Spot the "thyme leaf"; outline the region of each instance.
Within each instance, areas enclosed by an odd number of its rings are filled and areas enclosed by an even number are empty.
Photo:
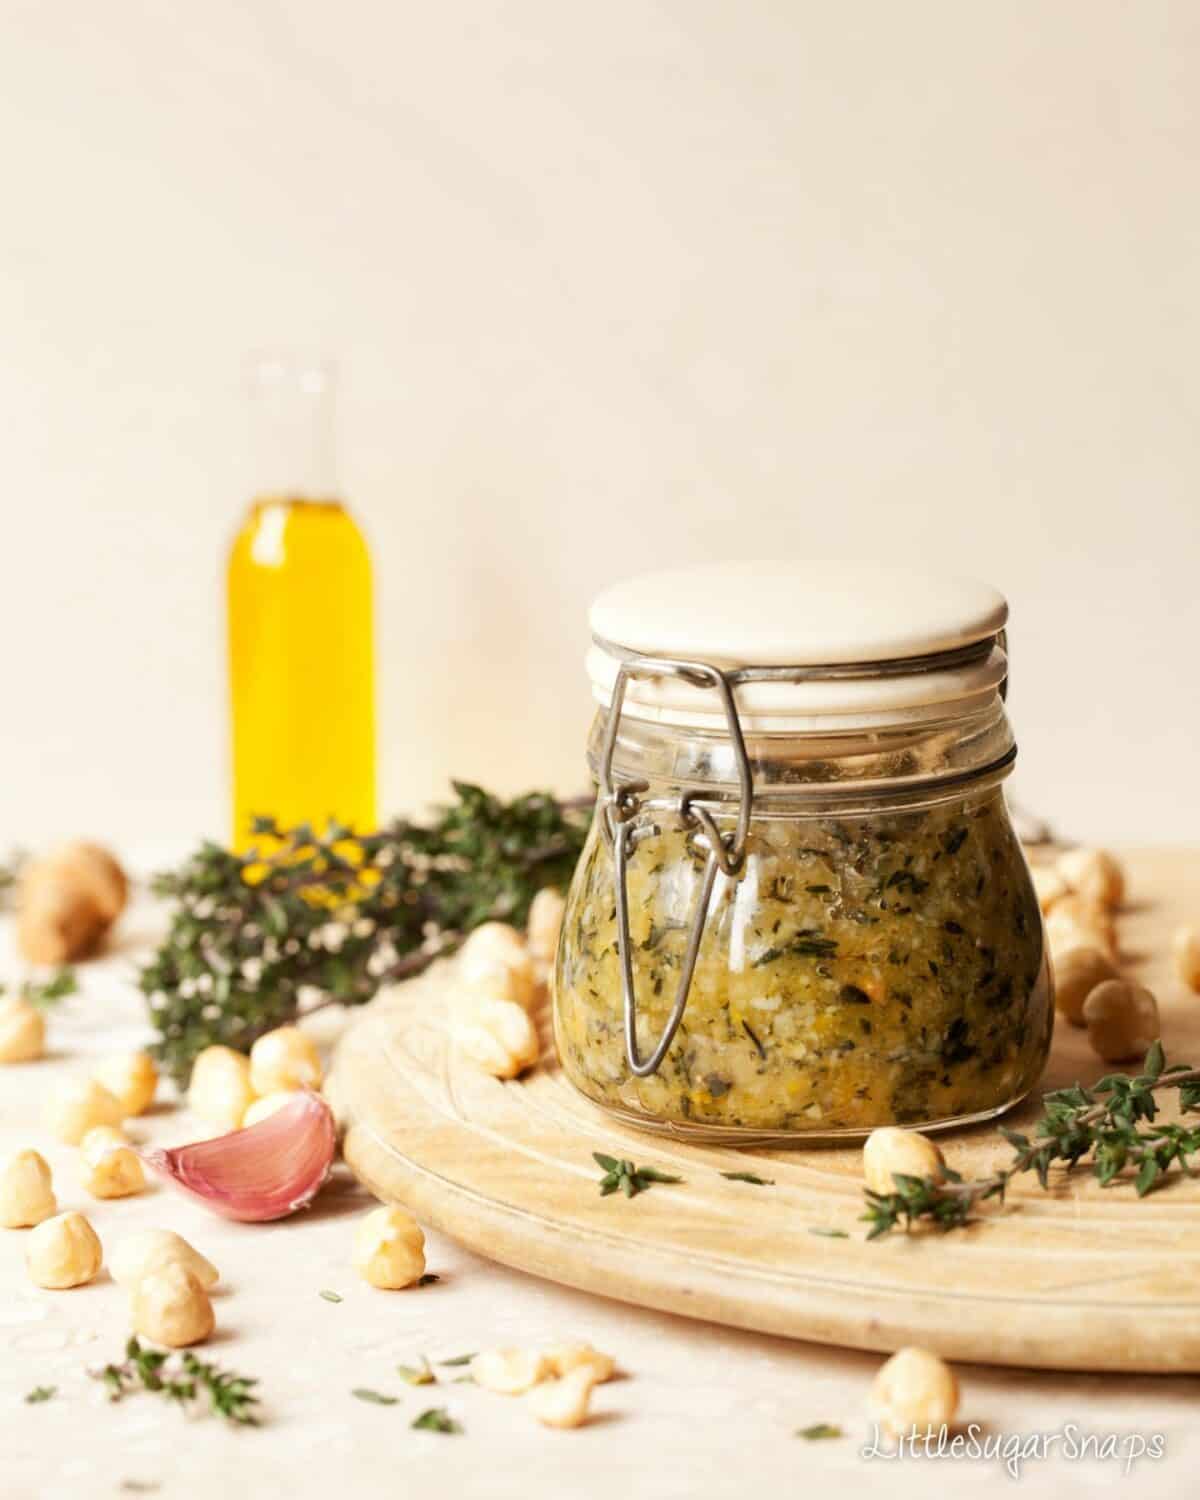
[[[392,1406],[398,1404],[399,1398],[368,1388],[360,1387],[352,1389],[351,1395],[360,1400],[369,1403],[384,1406]]]
[[[178,1354],[152,1349],[142,1345],[135,1335],[126,1344],[124,1361],[111,1363],[89,1374],[107,1387],[110,1401],[117,1402],[134,1393],[147,1392],[159,1395],[189,1410],[206,1406],[210,1414],[222,1416],[233,1425],[257,1426],[259,1420],[254,1408],[259,1402],[252,1389],[259,1382],[223,1370],[213,1363],[202,1361],[189,1351]]]
[[[684,1180],[679,1177],[668,1174],[653,1166],[638,1168],[628,1159],[619,1159],[594,1151],[593,1158],[604,1172],[599,1184],[601,1196],[607,1196],[618,1191],[623,1192],[626,1197],[632,1198],[655,1184],[678,1184]]]
[[[797,1430],[796,1436],[809,1441],[840,1438],[844,1435],[842,1427],[825,1422],[818,1422]]]
[[[751,1172],[721,1172],[721,1176],[728,1180],[741,1182],[759,1186],[774,1185],[774,1179],[764,1179]]]
[[[340,1294],[334,1291],[326,1289],[321,1289],[318,1294],[322,1299],[332,1303],[341,1303],[344,1299]]]
[[[421,1355],[417,1365],[409,1365],[401,1364],[397,1366],[397,1371],[408,1384],[415,1385],[424,1385],[436,1383],[436,1376],[426,1357]]]
[[[839,1229],[820,1226],[811,1226],[807,1229],[809,1233],[816,1236],[839,1239],[847,1239],[850,1237],[847,1232]]]
[[[1043,1114],[1028,1135],[1004,1128],[999,1131],[1015,1153],[1009,1165],[986,1177],[966,1180],[948,1169],[942,1179],[893,1174],[894,1191],[885,1194],[866,1189],[864,1221],[871,1226],[866,1238],[875,1240],[898,1226],[925,1220],[946,1231],[969,1223],[976,1204],[991,1198],[1003,1199],[1008,1183],[1016,1176],[1032,1171],[1043,1188],[1048,1187],[1051,1167],[1059,1164],[1068,1171],[1087,1166],[1102,1186],[1109,1186],[1129,1168],[1138,1198],[1159,1188],[1169,1176],[1192,1172],[1191,1158],[1200,1151],[1200,1125],[1157,1123],[1157,1093],[1174,1089],[1183,1113],[1200,1113],[1200,1070],[1183,1063],[1167,1065],[1160,1040],[1148,1049],[1138,1075],[1108,1074],[1089,1089],[1079,1084],[1043,1095]]]
[[[25,1404],[40,1404],[50,1400],[57,1394],[57,1386],[36,1386],[25,1395],[24,1400]]]
[[[423,1412],[410,1424],[413,1429],[430,1431],[446,1434],[461,1434],[463,1429],[459,1423],[453,1419],[445,1408],[430,1408]]]
[[[448,1359],[440,1360],[436,1362],[443,1367],[462,1367],[470,1364],[472,1360],[476,1357],[474,1353],[468,1353]]]

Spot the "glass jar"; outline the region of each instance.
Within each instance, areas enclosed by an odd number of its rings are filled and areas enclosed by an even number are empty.
[[[1017,753],[1003,704],[1007,675],[1004,599],[983,585],[856,565],[725,565],[634,580],[601,596],[591,611],[595,642],[588,661],[599,709],[588,752],[600,794],[591,834],[569,891],[555,975],[554,1030],[565,1074],[589,1098],[632,1124],[708,1140],[788,1142],[857,1137],[884,1123],[936,1128],[989,1118],[1017,1103],[1039,1077],[1049,1048],[1054,1004],[1038,904],[1000,789]]]

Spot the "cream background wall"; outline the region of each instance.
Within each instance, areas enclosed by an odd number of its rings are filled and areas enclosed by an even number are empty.
[[[0,397],[5,487],[0,603],[6,686],[0,747],[0,842],[84,831],[126,839],[225,831],[221,554],[247,490],[239,365],[255,346],[320,346],[342,363],[341,471],[373,542],[378,573],[383,786],[389,808],[423,803],[454,772],[508,788],[579,781],[588,704],[580,668],[588,596],[629,569],[729,552],[902,556],[987,575],[1011,595],[1020,797],[1076,834],[1121,840],[1200,837],[1195,747],[1200,734],[1200,311],[1200,6],[1163,0],[828,5],[817,0],[520,0],[441,3],[6,0],[0,13]]]

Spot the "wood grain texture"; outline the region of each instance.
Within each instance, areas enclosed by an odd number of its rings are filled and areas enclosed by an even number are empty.
[[[575,1093],[557,1068],[545,1014],[543,1064],[524,1081],[500,1084],[456,1056],[445,1025],[446,966],[373,1001],[340,1046],[328,1089],[346,1128],[345,1158],[380,1199],[404,1203],[421,1219],[495,1260],[594,1293],[714,1322],[854,1348],[887,1351],[914,1341],[957,1360],[1048,1368],[1160,1372],[1200,1370],[1200,1181],[1178,1181],[1140,1203],[1127,1183],[1104,1189],[1082,1174],[1042,1192],[1031,1179],[1015,1185],[1004,1208],[986,1208],[974,1226],[945,1236],[925,1229],[867,1244],[861,1223],[860,1151],[854,1148],[740,1151],[688,1144],[623,1127]],[[1171,974],[1167,944],[1177,922],[1200,919],[1200,852],[1180,849],[1130,854],[1131,905],[1120,925],[1126,968],[1158,993],[1169,1058],[1200,1059],[1200,1001]],[[1036,1116],[1041,1091],[1108,1072],[1091,1053],[1084,1034],[1060,1022],[1041,1090],[1008,1118],[1017,1127]],[[599,1196],[593,1150],[657,1165],[686,1179],[630,1199]],[[1011,1154],[994,1128],[984,1126],[941,1137],[951,1165],[971,1176],[997,1167]],[[726,1180],[723,1171],[752,1171],[775,1182],[767,1188]]]

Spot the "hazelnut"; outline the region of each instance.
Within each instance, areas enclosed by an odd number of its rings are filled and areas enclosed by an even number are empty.
[[[873,1192],[887,1195],[895,1191],[894,1174],[920,1178],[927,1177],[941,1179],[945,1170],[944,1158],[936,1145],[920,1133],[897,1127],[880,1127],[871,1133],[863,1147],[863,1169],[866,1186]]]
[[[533,1415],[543,1425],[560,1429],[574,1428],[582,1424],[588,1416],[591,1393],[597,1377],[589,1366],[580,1366],[560,1378],[541,1383],[528,1392],[526,1401]]]
[[[1091,991],[1082,1005],[1082,1018],[1087,1028],[1089,1043],[1101,1058],[1113,1063],[1141,1059],[1151,1045],[1160,1035],[1158,1008],[1154,995],[1145,987],[1120,979],[1105,981]]]
[[[501,923],[487,923],[474,930],[463,945],[458,962],[458,977],[464,990],[489,996],[497,996],[513,1001],[529,1011],[535,1004],[539,993],[537,976],[531,954],[520,934],[513,928]]]
[[[889,1358],[878,1372],[871,1389],[870,1407],[881,1427],[893,1438],[909,1433],[915,1428],[922,1432],[930,1428],[937,1430],[952,1423],[958,1406],[959,1394],[956,1378],[950,1368],[935,1354],[917,1347],[905,1347]]]
[[[109,1259],[110,1274],[117,1283],[131,1290],[143,1277],[176,1263],[193,1273],[206,1291],[219,1280],[218,1269],[176,1232],[160,1229],[152,1229],[136,1233],[119,1242]]]
[[[258,1123],[295,1098],[295,1090],[270,1093],[254,1100],[246,1110],[241,1122],[242,1129]]]
[[[92,1077],[110,1091],[118,1100],[126,1117],[141,1115],[154,1099],[158,1081],[158,1071],[154,1061],[146,1051],[135,1051],[106,1058],[92,1070]]]
[[[526,1010],[512,1001],[481,997],[455,1017],[452,1036],[461,1052],[486,1072],[497,1078],[512,1079],[538,1061],[540,1046],[537,1031]]]
[[[189,1109],[207,1123],[227,1131],[239,1128],[247,1108],[254,1100],[254,1091],[251,1084],[249,1059],[243,1054],[225,1046],[214,1045],[201,1050],[194,1062],[187,1096]]]
[[[120,1131],[110,1126],[98,1126],[88,1131],[81,1142],[82,1178],[85,1189],[94,1196],[102,1199],[117,1198],[134,1195],[145,1187],[145,1177],[141,1161]]]
[[[360,1223],[355,1234],[352,1256],[352,1265],[368,1283],[380,1289],[400,1289],[416,1283],[425,1272],[424,1235],[414,1218],[398,1206],[385,1206],[370,1212]]]
[[[26,1247],[26,1263],[30,1279],[39,1286],[48,1289],[64,1289],[90,1282],[100,1269],[103,1256],[100,1242],[88,1220],[78,1212],[70,1211],[48,1218],[31,1230]]]
[[[1083,1026],[1083,1005],[1091,991],[1101,983],[1118,978],[1118,971],[1106,955],[1096,948],[1089,946],[1072,947],[1054,959],[1053,968],[1056,1008],[1072,1025]]]
[[[1172,948],[1176,971],[1183,983],[1196,992],[1200,994],[1200,930],[1194,927],[1185,927],[1178,928],[1173,937]]]
[[[18,996],[0,998],[0,1063],[19,1063],[38,1059],[43,1055],[45,1032],[44,1018],[37,1008]]]
[[[50,1168],[42,1156],[34,1150],[26,1149],[12,1155],[0,1170],[0,1225],[6,1228],[24,1228],[38,1225],[56,1213],[57,1209]]]
[[[565,1341],[547,1347],[544,1352],[554,1376],[563,1376],[579,1368],[589,1368],[597,1384],[612,1379],[615,1369],[615,1362],[612,1357],[597,1350],[589,1343],[582,1341]]]
[[[323,1077],[319,1052],[311,1038],[296,1026],[284,1026],[267,1033],[256,1040],[250,1051],[250,1081],[256,1095],[263,1095],[306,1088],[319,1089]]]
[[[77,1077],[66,1081],[53,1091],[47,1104],[44,1117],[46,1127],[60,1140],[71,1145],[78,1145],[89,1130],[99,1125],[118,1126],[124,1120],[120,1103],[109,1090],[91,1078]]]
[[[549,1376],[552,1368],[547,1356],[535,1350],[523,1348],[507,1348],[478,1353],[471,1361],[470,1372],[475,1384],[491,1391],[503,1394],[522,1394]]]
[[[1045,915],[1053,908],[1055,904],[1069,893],[1071,888],[1065,878],[1055,866],[1036,865],[1031,867],[1030,872],[1034,889],[1041,910]]]
[[[1057,860],[1057,869],[1071,888],[1088,901],[1103,907],[1112,908],[1119,907],[1124,899],[1125,881],[1122,866],[1111,853],[1102,849],[1079,848],[1067,851]]]
[[[131,1308],[131,1319],[135,1332],[159,1344],[177,1348],[202,1342],[212,1334],[215,1326],[214,1312],[207,1292],[198,1277],[183,1264],[171,1262],[143,1276],[134,1287]]]
[[[534,959],[544,965],[551,965],[555,959],[565,907],[565,900],[559,891],[551,887],[545,887],[536,893],[530,907],[527,925],[527,936],[528,950]]]
[[[17,940],[23,955],[33,962],[61,964],[90,951],[123,909],[127,896],[127,881],[121,866],[109,852],[96,844],[80,841],[68,845],[39,860],[32,861],[21,874],[17,902]]]

